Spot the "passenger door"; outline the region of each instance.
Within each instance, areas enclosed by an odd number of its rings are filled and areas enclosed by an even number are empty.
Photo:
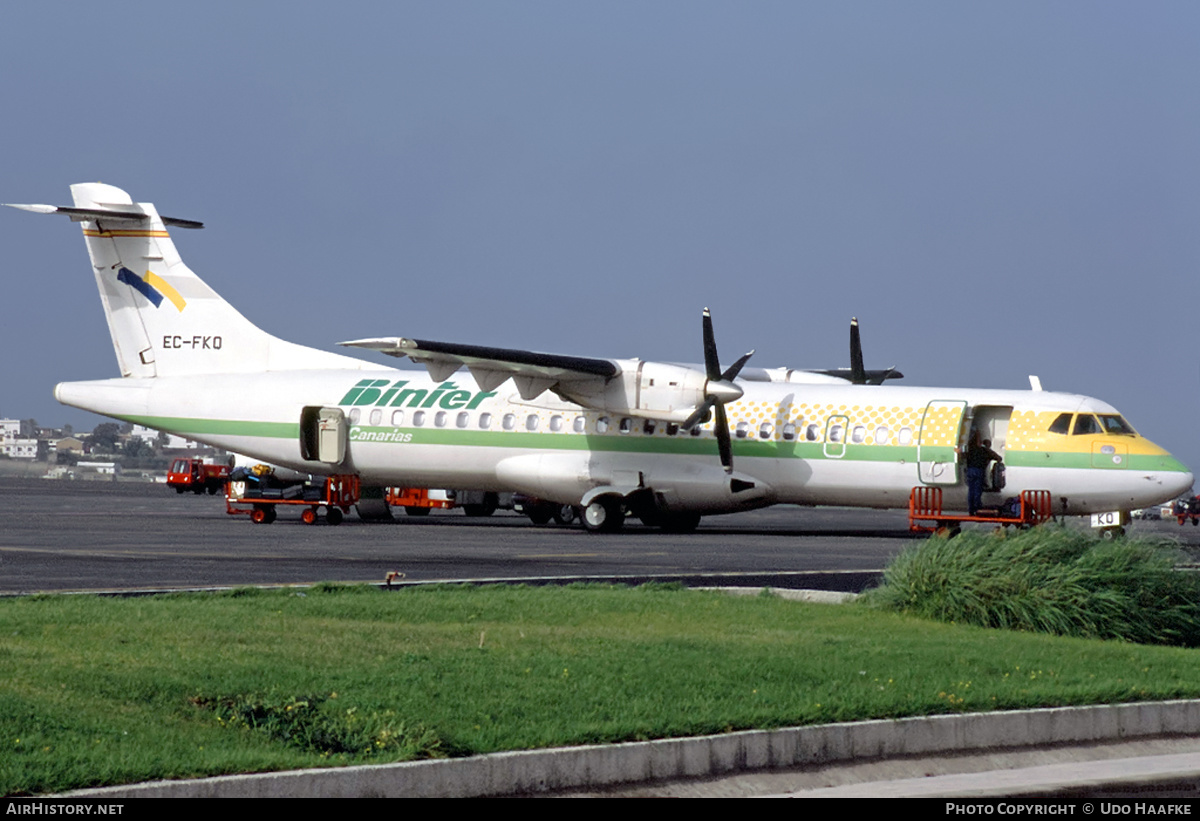
[[[922,417],[917,449],[918,477],[923,484],[936,485],[957,485],[960,480],[958,453],[967,403],[963,400],[933,400],[927,404]]]

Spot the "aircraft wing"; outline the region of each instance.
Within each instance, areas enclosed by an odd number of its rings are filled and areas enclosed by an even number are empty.
[[[394,337],[347,341],[338,344],[372,350],[398,357],[405,357],[425,366],[434,380],[441,381],[463,367],[468,367],[482,390],[492,390],[509,378],[513,379],[523,399],[531,400],[546,390],[561,385],[578,386],[582,383],[594,383],[599,386],[621,373],[621,369],[615,361],[529,351]]]

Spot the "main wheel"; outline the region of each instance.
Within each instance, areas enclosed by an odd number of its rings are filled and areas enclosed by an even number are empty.
[[[574,506],[568,505],[561,505],[553,514],[553,518],[555,522],[561,525],[569,525],[575,522],[579,517],[579,512]]]
[[[624,524],[624,512],[622,502],[615,497],[602,497],[590,503],[584,510],[582,519],[585,529],[594,533],[610,533],[619,531]]]
[[[549,522],[553,514],[553,510],[549,505],[541,504],[537,504],[530,507],[526,514],[533,524],[538,525],[544,525]]]
[[[661,520],[658,526],[665,532],[672,533],[689,533],[695,531],[701,520],[701,514],[692,514],[682,513],[680,514],[666,515]]]

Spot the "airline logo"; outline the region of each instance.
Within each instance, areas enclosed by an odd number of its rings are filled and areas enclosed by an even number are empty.
[[[117,280],[130,286],[140,293],[157,308],[166,298],[181,312],[186,306],[186,302],[176,289],[160,277],[149,270],[145,273],[144,277],[140,277],[127,268],[121,267],[118,272]]]
[[[426,388],[404,388],[408,380],[391,381],[384,379],[378,380],[366,379],[358,382],[340,401],[338,405],[408,407],[431,408],[436,406],[447,409],[475,409],[487,398],[495,396],[496,392],[472,391],[460,389],[452,382],[444,382],[431,390]]]

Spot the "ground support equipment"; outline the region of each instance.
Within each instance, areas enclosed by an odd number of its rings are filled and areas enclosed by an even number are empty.
[[[447,498],[444,492],[441,499],[432,495],[428,488],[405,488],[388,486],[385,492],[385,498],[388,505],[403,507],[408,516],[425,516],[433,509],[451,509],[455,503],[453,499]]]
[[[909,518],[910,530],[914,532],[957,532],[963,522],[973,522],[1030,527],[1049,520],[1052,516],[1050,490],[1030,490],[1022,491],[1019,498],[1019,511],[1013,516],[999,514],[990,515],[979,512],[974,515],[945,513],[942,508],[943,491],[941,487],[919,486],[911,489],[909,503]]]
[[[318,520],[318,510],[323,507],[326,523],[337,526],[360,498],[360,481],[358,475],[334,475],[325,478],[322,485],[305,483],[273,488],[269,487],[256,487],[251,483],[240,481],[229,481],[226,492],[227,514],[248,514],[253,522],[259,524],[269,524],[276,520],[276,507],[281,505],[302,507],[301,518],[305,524],[315,524]]]

